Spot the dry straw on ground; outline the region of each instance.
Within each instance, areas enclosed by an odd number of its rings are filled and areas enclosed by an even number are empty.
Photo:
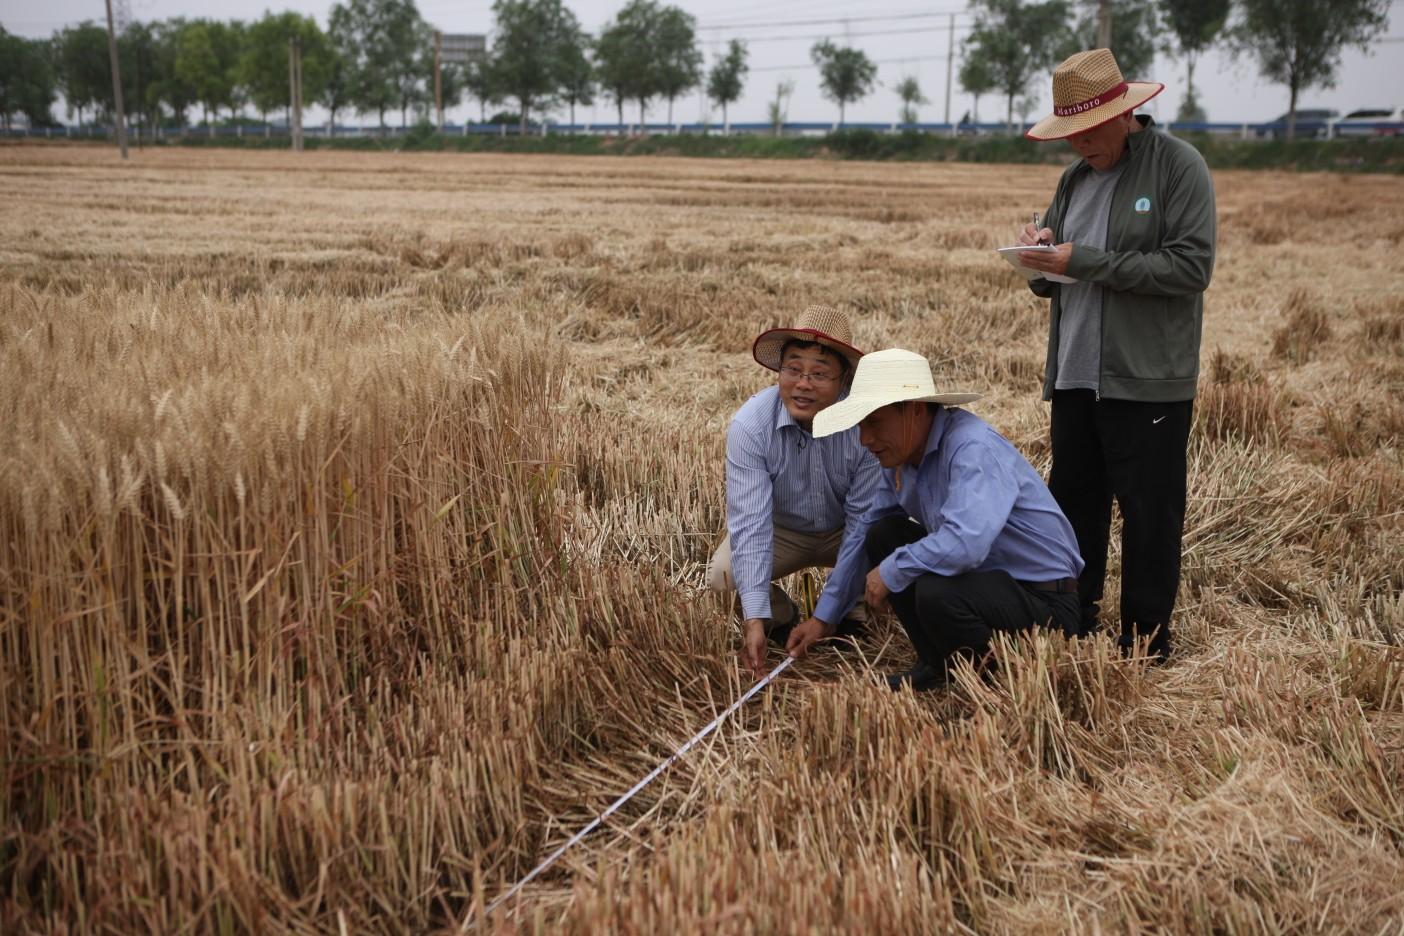
[[[930,355],[950,382],[990,389],[978,409],[1046,470],[1046,409],[1037,400],[1046,310],[991,253],[1052,191],[1052,168],[491,157],[149,152],[122,166],[95,149],[0,148],[7,197],[0,207],[0,535],[0,930],[420,932],[458,927],[730,701],[741,688],[734,627],[699,589],[702,566],[722,521],[721,450],[726,416],[767,378],[747,357],[749,337],[820,298],[853,312],[861,346],[902,345]],[[910,660],[901,631],[887,621],[857,647],[816,652],[501,913],[488,927],[590,931],[1396,931],[1404,917],[1404,454],[1404,238],[1398,178],[1219,173],[1221,259],[1208,304],[1176,662],[1152,671],[1119,660],[1105,641],[1002,644],[998,677],[921,699],[878,689],[872,675]]]

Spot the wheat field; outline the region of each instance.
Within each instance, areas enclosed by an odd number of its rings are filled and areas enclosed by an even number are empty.
[[[722,448],[727,417],[768,378],[748,355],[751,337],[821,300],[850,313],[861,348],[903,346],[929,356],[948,387],[988,392],[974,407],[1047,472],[1047,406],[1038,400],[1048,310],[991,251],[1047,202],[1059,170],[1049,167],[165,150],[140,152],[125,166],[102,149],[0,146],[0,432],[0,931],[9,932],[1303,932],[1404,933],[1404,177],[1218,172],[1220,255],[1206,311],[1175,660],[1163,668],[1120,659],[1109,640],[1026,639],[999,645],[997,676],[927,696],[889,693],[875,677],[912,661],[901,627],[886,619],[857,645],[825,646],[808,656],[515,899],[484,919],[484,907],[744,691],[737,627],[700,583],[724,518]],[[1115,610],[1116,551],[1106,607]]]

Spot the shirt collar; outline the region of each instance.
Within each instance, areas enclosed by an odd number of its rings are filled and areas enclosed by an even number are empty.
[[[780,397],[778,387],[776,393],[777,407],[778,411],[775,423],[775,427],[777,431],[789,426],[801,431],[803,431],[801,427],[794,421]]]
[[[941,405],[935,414],[921,461],[918,465],[918,470],[925,462],[926,458],[938,450],[942,442],[949,423],[950,409]]]

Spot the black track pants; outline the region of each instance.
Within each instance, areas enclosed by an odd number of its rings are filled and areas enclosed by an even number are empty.
[[[1076,635],[1079,621],[1078,595],[1040,591],[1017,581],[1004,571],[971,572],[950,577],[931,574],[920,576],[904,591],[891,593],[888,600],[922,660],[938,669],[962,656],[973,659],[985,651],[994,631],[1013,632],[1041,626]],[[928,531],[908,517],[885,517],[870,525],[864,545],[871,567],[875,567],[896,549],[924,537]]]
[[[1054,391],[1051,420],[1052,467],[1048,486],[1074,529],[1085,566],[1079,582],[1084,630],[1094,630],[1106,571],[1112,500],[1115,496],[1123,518],[1121,602],[1122,645],[1129,647],[1136,636],[1151,637],[1151,651],[1164,655],[1169,652],[1169,625],[1178,588],[1186,498],[1187,448],[1193,400],[1157,403],[1095,398],[1091,390]]]

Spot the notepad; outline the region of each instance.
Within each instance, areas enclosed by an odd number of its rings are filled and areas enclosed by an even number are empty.
[[[1018,255],[1023,251],[1038,252],[1048,252],[1055,251],[1057,247],[1050,245],[1044,246],[1016,246],[997,248],[997,252],[1012,266],[1021,273],[1029,280],[1042,277],[1052,282],[1067,284],[1077,282],[1073,278],[1056,274],[1046,273],[1023,266]]]

